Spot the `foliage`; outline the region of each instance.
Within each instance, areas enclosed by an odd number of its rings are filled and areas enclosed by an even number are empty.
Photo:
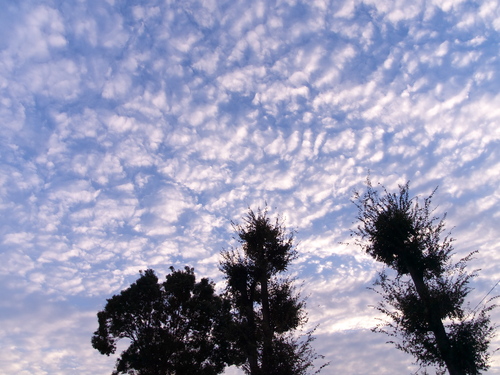
[[[387,271],[381,272],[375,286],[382,299],[377,309],[391,318],[390,322],[375,329],[400,339],[395,344],[397,348],[413,355],[422,366],[434,365],[441,369],[447,368],[450,374],[460,374],[475,375],[488,368],[488,347],[495,328],[490,321],[488,313],[494,306],[486,306],[478,311],[466,310],[465,299],[471,290],[469,283],[478,273],[466,271],[466,266],[474,252],[456,263],[452,263],[453,241],[448,235],[441,239],[444,228],[444,219],[432,215],[431,202],[434,192],[420,205],[418,199],[409,197],[409,183],[399,187],[399,193],[390,193],[385,189],[381,197],[368,180],[367,190],[363,195],[355,193],[355,203],[358,208],[359,225],[354,233],[360,237],[359,243],[365,251],[375,259],[395,271],[395,277],[390,277]]]
[[[295,290],[292,279],[282,276],[297,255],[293,242],[293,233],[288,233],[278,218],[273,223],[267,215],[267,210],[255,212],[250,209],[242,225],[234,225],[241,248],[222,252],[221,270],[225,275],[227,285],[225,298],[231,303],[233,315],[231,326],[232,335],[229,340],[238,352],[241,366],[248,375],[286,375],[305,374],[314,367],[312,362],[321,356],[316,355],[311,346],[312,333],[308,332],[301,341],[292,334],[307,321],[304,310],[305,304]]]
[[[214,292],[214,286],[206,278],[196,283],[194,269],[187,267],[183,270],[176,270],[171,266],[171,273],[166,277],[166,281],[160,284],[153,270],[149,269],[141,273],[139,279],[128,288],[108,300],[104,310],[97,313],[99,325],[92,338],[92,346],[102,354],[109,355],[115,353],[117,340],[130,339],[130,345],[117,360],[116,369],[113,374],[159,375],[180,374],[193,374],[214,375],[222,372],[230,352],[223,339],[223,330],[229,320],[228,308],[224,309],[224,303]]]

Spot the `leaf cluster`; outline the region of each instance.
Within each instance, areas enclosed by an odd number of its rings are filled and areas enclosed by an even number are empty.
[[[279,217],[273,222],[267,215],[267,210],[259,210],[255,212],[250,209],[242,225],[233,224],[241,247],[222,252],[222,260],[219,268],[224,274],[226,282],[225,298],[230,302],[233,315],[232,328],[233,335],[231,339],[243,360],[241,366],[247,374],[256,375],[264,374],[289,375],[306,374],[315,367],[313,361],[323,357],[316,354],[310,345],[313,340],[311,331],[301,339],[292,334],[306,322],[305,303],[295,288],[293,279],[282,276],[297,255],[293,242],[293,233],[287,231]]]
[[[367,191],[363,194],[355,191],[353,203],[359,208],[357,217],[359,224],[353,234],[362,240],[358,242],[364,250],[375,259],[394,269],[400,274],[410,274],[409,263],[426,278],[439,277],[445,273],[453,250],[452,245],[453,239],[447,236],[441,241],[441,236],[444,230],[444,217],[440,218],[434,215],[431,206],[432,198],[436,190],[420,204],[418,197],[410,198],[409,193],[409,183],[399,186],[399,193],[390,193],[383,187],[384,194],[380,195],[368,178],[367,183]]]
[[[426,366],[434,365],[441,369],[446,367],[443,345],[438,342],[438,330],[436,320],[444,327],[449,349],[449,356],[462,374],[475,375],[488,368],[488,347],[495,329],[489,319],[488,313],[495,305],[485,306],[478,311],[470,311],[464,302],[471,290],[469,283],[477,275],[477,271],[467,272],[466,266],[476,252],[470,254],[456,263],[451,260],[453,253],[452,240],[448,235],[441,239],[444,228],[444,219],[432,215],[431,202],[434,192],[420,205],[418,199],[409,197],[409,182],[399,187],[399,193],[390,193],[383,187],[383,196],[379,194],[368,179],[366,193],[355,193],[355,203],[358,208],[359,225],[354,232],[359,238],[358,242],[364,250],[376,260],[384,263],[388,269],[380,272],[374,290],[381,295],[382,301],[376,308],[389,317],[389,321],[377,327],[375,331],[385,333],[394,338],[393,342],[397,348],[414,356],[419,364]],[[394,276],[389,276],[389,270],[395,270]]]
[[[131,345],[118,357],[115,374],[124,373],[141,375],[176,374],[196,373],[209,375],[221,373],[227,360],[227,353],[223,338],[224,317],[229,315],[224,313],[224,302],[214,293],[214,285],[206,279],[196,282],[193,268],[186,267],[183,271],[172,269],[164,282],[160,284],[153,270],[149,269],[142,273],[139,279],[128,288],[108,300],[104,309],[98,313],[99,328],[93,333],[92,344],[101,354],[110,355],[116,351],[116,342],[121,339],[128,339]]]

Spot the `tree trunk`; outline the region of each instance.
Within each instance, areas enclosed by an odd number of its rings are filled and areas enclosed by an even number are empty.
[[[253,284],[250,289],[250,296],[246,296],[245,301],[245,315],[247,316],[248,324],[248,339],[247,356],[249,364],[250,370],[251,375],[261,375],[261,370],[258,363],[258,355],[256,334],[255,313],[253,307],[254,298],[255,284]]]
[[[272,347],[273,333],[270,322],[270,309],[269,300],[268,281],[267,272],[263,272],[263,276],[261,278],[262,316],[263,318],[262,326],[263,332],[263,346],[262,369],[264,374],[270,373],[270,364],[273,353]]]
[[[466,375],[465,371],[457,367],[454,360],[454,353],[447,334],[438,311],[437,309],[433,308],[428,289],[420,272],[418,272],[413,266],[407,266],[420,299],[423,301],[429,325],[436,338],[436,343],[450,375]]]

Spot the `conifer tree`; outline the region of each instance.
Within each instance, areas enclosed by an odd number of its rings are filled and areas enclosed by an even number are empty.
[[[321,356],[315,354],[311,346],[313,339],[311,331],[300,338],[293,333],[306,322],[305,305],[293,286],[293,280],[285,275],[290,264],[298,255],[293,243],[293,233],[288,233],[278,217],[273,223],[267,215],[267,210],[260,210],[256,212],[249,210],[243,225],[234,225],[241,248],[223,251],[220,268],[227,280],[226,298],[230,301],[233,313],[230,340],[239,353],[242,367],[248,375],[294,375],[305,374],[314,368],[313,361]]]

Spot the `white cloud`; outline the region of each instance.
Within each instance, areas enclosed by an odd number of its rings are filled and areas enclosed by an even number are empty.
[[[125,166],[138,167],[145,167],[154,165],[156,163],[155,158],[148,150],[148,144],[145,144],[139,140],[133,139],[127,139],[118,144],[116,148],[115,154]],[[114,163],[115,165],[113,168],[119,169],[120,167]],[[154,147],[154,143],[152,146]]]
[[[181,189],[175,186],[167,186],[158,191],[156,196],[154,198],[154,205],[151,205],[148,211],[153,214],[156,221],[152,229],[154,230],[166,226],[175,225],[178,221],[183,213],[187,210],[196,208],[192,198]]]
[[[55,201],[62,203],[65,207],[70,207],[76,204],[83,203],[88,203],[94,201],[98,195],[99,191],[94,190],[88,181],[82,180],[75,180],[68,184],[55,187],[55,189],[49,192],[48,197],[50,200]]]
[[[50,49],[57,49],[66,46],[67,41],[64,35],[65,29],[62,18],[57,10],[44,5],[40,5],[29,12],[26,16],[24,26],[17,29],[17,33],[13,47],[18,49],[17,53],[19,57],[23,59],[36,58],[44,59],[50,57]]]
[[[256,68],[254,67],[247,67],[242,69],[231,72],[219,78],[219,81],[224,88],[236,92],[244,93],[246,94],[253,91],[256,91],[255,82],[256,80],[257,82],[264,77],[266,73],[266,69],[263,67]]]
[[[123,47],[130,36],[124,29],[123,24],[123,18],[115,12],[112,12],[111,14],[103,12],[104,17],[101,16],[99,22],[100,33],[99,34],[98,40],[103,47],[111,49],[119,48]]]
[[[377,301],[366,289],[379,266],[348,242],[356,211],[349,201],[354,188],[361,189],[369,170],[373,180],[392,188],[410,178],[416,192],[430,192],[438,184],[439,212],[448,211],[450,228],[455,227],[458,256],[479,247],[482,255],[475,262],[485,275],[477,284],[477,293],[486,293],[498,279],[497,254],[499,165],[497,148],[500,138],[496,38],[499,26],[496,2],[484,1],[474,13],[465,2],[378,1],[374,2],[280,1],[275,3],[239,1],[222,5],[216,1],[153,2],[147,5],[129,6],[110,1],[89,5],[81,2],[59,9],[45,1],[21,6],[17,12],[9,11],[8,33],[0,33],[0,109],[0,211],[1,274],[9,313],[3,315],[0,335],[7,349],[0,359],[4,371],[15,374],[110,373],[114,360],[99,356],[88,341],[96,324],[95,314],[109,297],[135,280],[138,270],[153,266],[160,274],[170,267],[195,266],[198,276],[222,277],[216,268],[220,249],[233,245],[231,219],[238,222],[248,209],[266,205],[285,217],[287,226],[298,230],[299,258],[292,271],[304,284],[312,323],[321,322],[315,346],[329,356],[332,373],[365,374],[367,362],[375,373],[388,374],[415,371],[408,357],[383,344],[386,338],[376,338],[368,331],[377,315],[366,306]]]
[[[34,261],[27,255],[21,252],[13,250],[11,251],[4,251],[0,256],[1,263],[0,270],[0,274],[5,275],[9,275],[14,272],[23,275],[27,272],[35,267]],[[23,242],[23,247],[27,249],[32,248],[32,244],[29,242],[27,247]],[[3,242],[9,244],[9,238]],[[20,246],[16,246],[15,248],[20,248]]]
[[[80,77],[82,72],[75,62],[66,59],[62,59],[53,63],[45,63],[31,68],[25,73],[24,80],[26,86],[31,92],[44,95],[50,97],[54,97],[66,100],[75,99],[80,91]]]
[[[206,50],[208,51],[203,51],[198,61],[193,64],[193,67],[203,71],[210,75],[216,72],[220,62],[221,58],[219,51],[212,51]]]
[[[130,77],[126,74],[118,74],[114,75],[108,79],[103,88],[102,94],[104,98],[109,99],[119,98],[127,94],[131,87],[131,81]]]

